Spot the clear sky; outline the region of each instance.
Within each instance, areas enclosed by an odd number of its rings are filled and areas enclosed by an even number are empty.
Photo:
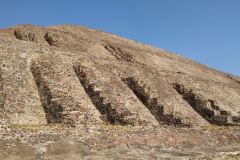
[[[158,47],[181,54],[185,56],[214,68],[240,76],[240,0],[1,0],[0,7],[0,28],[4,28],[20,24],[32,24],[44,26],[63,24],[74,24],[86,26],[93,28],[102,30]]]

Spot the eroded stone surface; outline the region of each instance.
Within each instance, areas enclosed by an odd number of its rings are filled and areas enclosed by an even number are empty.
[[[24,52],[13,52],[9,51],[7,52],[2,52],[1,59],[1,75],[2,79],[1,84],[2,85],[1,90],[1,113],[5,114],[9,118],[9,122],[13,124],[46,124],[45,114],[42,107],[36,85],[33,77],[29,67],[30,57],[31,56]]]
[[[34,76],[44,110],[46,114],[47,121],[50,123],[65,123],[74,126],[79,123],[84,124],[90,123],[97,124],[101,122],[100,115],[97,109],[95,108],[90,99],[79,82],[72,65],[68,63],[67,57],[63,58],[54,53],[51,55],[43,55],[33,60],[31,66],[31,70]]]

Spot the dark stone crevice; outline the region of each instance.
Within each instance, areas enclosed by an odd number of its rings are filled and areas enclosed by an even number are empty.
[[[31,42],[35,42],[36,41],[36,37],[34,33],[20,30],[15,30],[14,33],[14,35],[17,39]]]
[[[57,124],[59,123],[68,124],[72,126],[74,126],[75,125],[73,120],[69,118],[64,113],[63,114],[64,110],[61,104],[53,99],[53,96],[51,91],[47,84],[44,80],[43,78],[40,70],[42,70],[34,63],[32,63],[31,68],[32,73],[35,80],[36,84],[37,85],[40,98],[44,111],[46,115],[46,119],[48,123]]]
[[[2,87],[4,87],[2,75],[2,71],[0,69],[0,112],[3,112],[4,110],[5,103],[6,99],[6,95],[4,93],[4,88]]]
[[[111,103],[109,102],[104,102],[104,97],[102,97],[100,91],[96,90],[95,88],[95,84],[91,83],[87,78],[86,74],[82,68],[81,66],[74,66],[74,69],[77,76],[86,93],[87,93],[90,98],[92,102],[96,108],[100,113],[102,115],[101,118],[104,122],[109,123],[115,125],[119,124],[122,125],[127,125],[129,124],[125,121],[124,120],[124,115],[119,115],[113,107]]]
[[[140,85],[139,82],[132,77],[130,77],[122,79],[124,83],[128,85],[128,86],[138,98],[148,109],[151,113],[158,121],[160,124],[163,123],[168,125],[172,125],[182,127],[191,127],[189,126],[191,125],[182,123],[181,119],[179,118],[174,117],[174,115],[170,114],[165,114],[164,111],[164,107],[163,105],[159,103],[159,101],[157,97],[153,98],[150,98],[150,94],[145,91],[145,86]]]
[[[232,118],[233,122],[238,123],[240,123],[240,116],[233,116]]]
[[[216,103],[214,100],[208,99],[206,100],[197,95],[190,89],[191,90],[186,89],[183,85],[175,83],[174,85],[173,83],[173,87],[192,108],[200,115],[205,119],[212,124],[219,125],[230,125],[231,121],[230,113],[229,112],[224,110],[220,110],[220,108]]]
[[[46,42],[51,46],[56,46],[56,48],[59,44],[58,39],[59,41],[59,36],[56,34],[50,33],[48,32],[43,36]]]
[[[113,55],[116,59],[121,60],[123,60],[129,62],[133,62],[134,60],[132,55],[123,51],[120,47],[116,47],[109,44],[107,45],[105,45],[104,48]]]

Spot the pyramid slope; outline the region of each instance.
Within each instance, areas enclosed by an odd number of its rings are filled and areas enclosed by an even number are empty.
[[[207,67],[184,57],[156,48],[100,31],[77,26],[65,25],[60,26],[42,27],[27,25],[20,25],[7,29],[0,30],[0,107],[1,111],[0,118],[12,124],[68,124],[73,127],[83,124],[96,124],[109,123],[114,125],[153,126],[171,125],[175,126],[192,127],[207,126],[212,124],[217,125],[240,125],[240,82],[239,78]]]

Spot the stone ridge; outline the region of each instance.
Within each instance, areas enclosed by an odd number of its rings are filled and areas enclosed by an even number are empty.
[[[240,78],[210,68],[175,54],[143,44],[100,31],[77,26],[65,25],[61,26],[41,27],[29,25],[20,25],[7,29],[0,30],[0,120],[10,124],[20,125],[25,124],[37,125],[56,124],[67,124],[73,127],[86,124],[95,125],[106,123],[114,125],[153,126],[159,126],[168,125],[178,127],[196,127],[212,125],[240,125]]]

